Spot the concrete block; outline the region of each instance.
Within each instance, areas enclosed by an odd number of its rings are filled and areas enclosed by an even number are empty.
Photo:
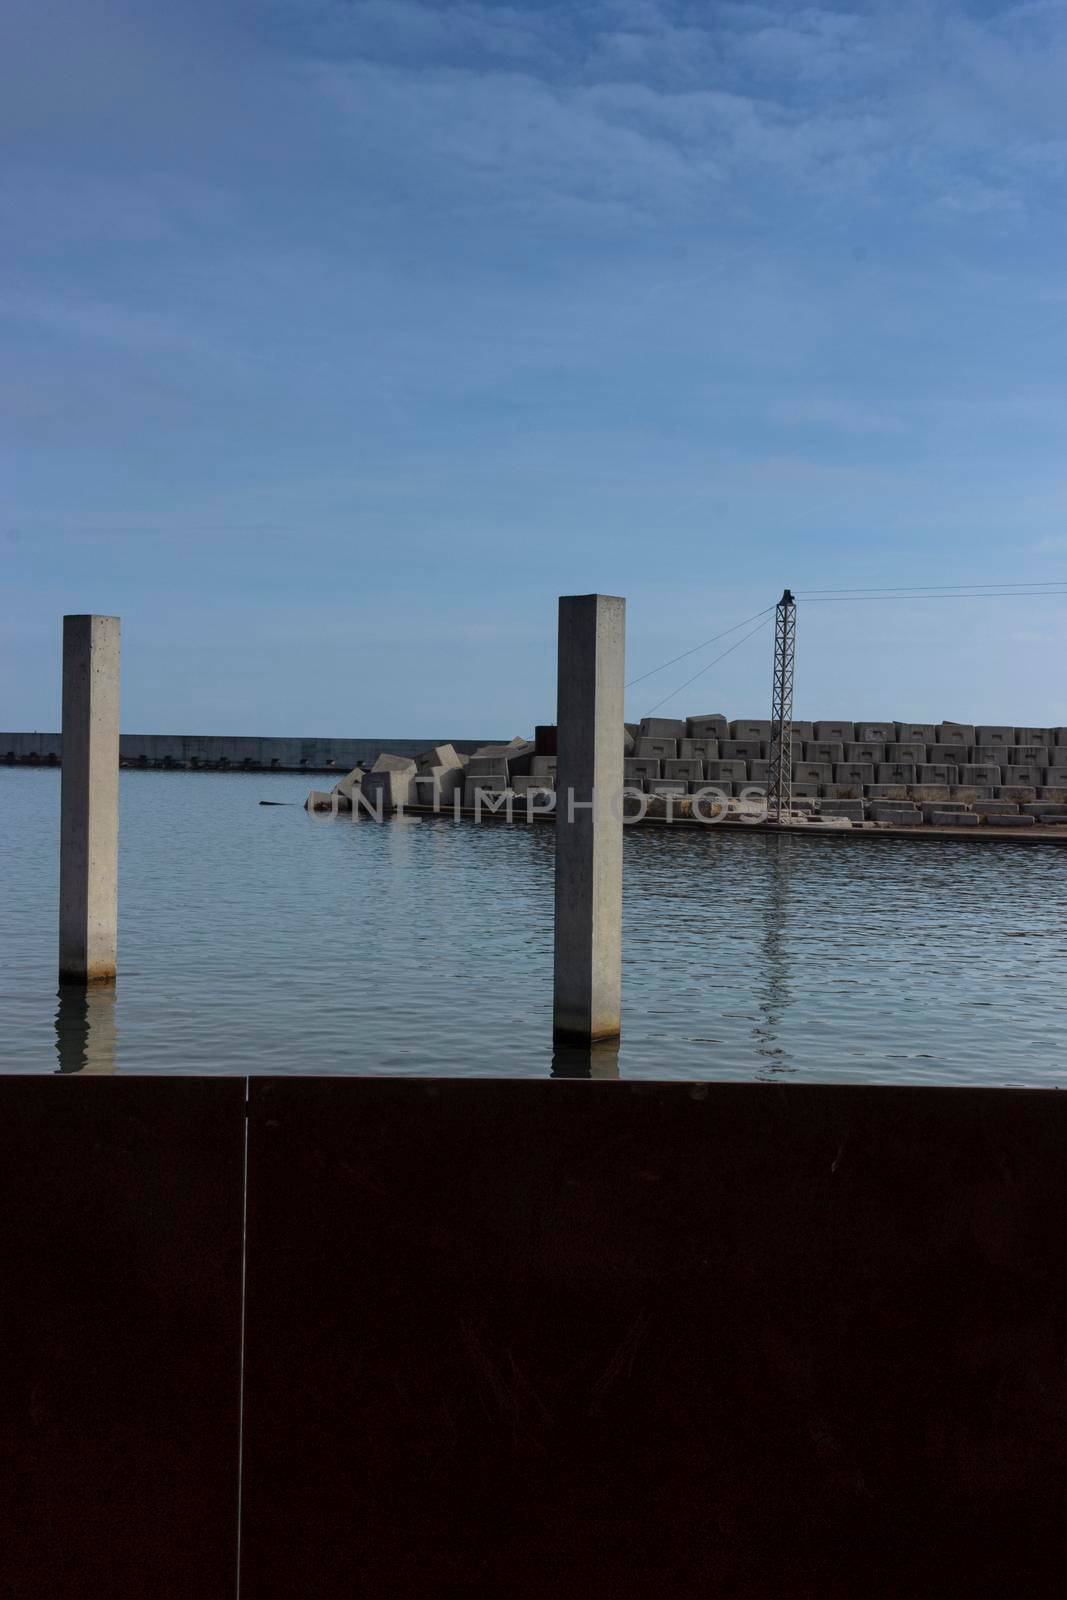
[[[755,739],[732,739],[720,742],[720,755],[722,759],[751,761],[765,758],[768,754],[766,742]]]
[[[855,822],[862,822],[865,817],[866,808],[862,799],[839,798],[826,798],[821,801],[820,811],[826,815],[837,816],[844,816]]]
[[[861,800],[864,795],[864,786],[860,784],[834,783],[820,785],[820,796],[827,799],[844,801]]]
[[[506,797],[510,795],[514,801],[514,792],[506,782],[496,784],[489,778],[467,777],[464,783],[463,806],[468,809],[475,809],[477,793],[482,795],[481,809],[490,810],[498,809],[503,813],[506,808]]]
[[[365,772],[362,766],[357,766],[340,780],[335,786],[336,791],[351,803],[356,792],[360,790],[365,776]]]
[[[876,803],[869,806],[869,814],[872,820],[899,826],[917,826],[923,823],[923,813],[917,808],[903,805]]]
[[[994,795],[993,786],[959,785],[950,786],[950,796],[954,799],[960,799],[970,803],[985,799],[992,799]]]
[[[486,767],[481,764],[505,761],[507,765],[505,769],[509,776],[529,773],[536,750],[536,742],[517,738],[505,744],[485,745],[474,751],[468,763],[468,771],[481,772],[500,769],[495,766]]]
[[[980,819],[976,813],[968,811],[947,811],[934,806],[924,807],[923,814],[926,825],[944,828],[953,828],[976,827],[980,825]]]
[[[1046,746],[1053,742],[1049,736],[1051,730],[1046,727],[1038,728],[1016,727],[1015,732],[1015,745],[1026,745],[1033,744]]]
[[[975,802],[973,808],[976,814],[980,816],[995,815],[1004,815],[1017,816],[1020,808],[1016,802],[984,798]]]
[[[922,764],[926,762],[926,744],[918,742],[887,744],[885,759],[889,762]]]
[[[1061,815],[1058,810],[1044,813],[1037,816],[1037,821],[1039,825],[1048,826],[1054,826],[1062,828],[1067,828],[1067,815]]]
[[[871,762],[842,762],[833,764],[833,782],[837,784],[841,783],[865,785],[875,782],[875,764]]]
[[[805,741],[802,748],[802,759],[809,762],[837,764],[844,761],[844,745],[840,742],[825,742]],[[796,747],[794,743],[794,753],[796,754]]]
[[[704,780],[704,763],[697,759],[679,759],[665,761],[663,765],[664,779]]]
[[[749,781],[766,783],[769,769],[769,762],[764,760],[746,762]]]
[[[705,777],[709,783],[716,783],[721,780],[744,783],[747,778],[747,770],[745,761],[724,760],[720,759],[709,761],[705,764]]]
[[[1014,801],[1020,804],[1030,803],[1037,799],[1036,788],[1032,786],[1006,784],[1004,785],[994,786],[994,798]]]
[[[1050,760],[1049,764],[1055,767],[1062,767],[1067,768],[1067,744],[1058,744],[1053,747],[1049,747],[1050,756]]]
[[[1023,813],[1030,814],[1041,817],[1053,817],[1059,820],[1067,822],[1067,805],[1040,800],[1034,802],[1026,803],[1021,808]]]
[[[848,745],[856,739],[855,724],[851,722],[837,721],[814,722],[814,733],[815,739],[821,741],[838,742]]]
[[[499,777],[502,781],[508,778],[508,762],[505,756],[472,756],[465,769],[466,776],[484,778]]]
[[[892,800],[909,801],[909,785],[884,783],[866,786],[865,796],[869,801],[878,800]]]
[[[369,805],[376,810],[380,808],[385,812],[394,811],[408,804],[413,795],[412,781],[416,776],[415,761],[409,760],[406,768],[399,766],[379,768],[377,761],[373,770],[365,775],[361,790]],[[390,759],[397,762],[403,759],[395,757]]]
[[[968,748],[965,757],[957,753],[952,759],[956,761],[965,760],[971,765],[992,764],[998,764],[1002,761],[1007,759],[1007,748],[1002,746],[977,744]]]
[[[1031,785],[1036,787],[1043,779],[1042,775],[1046,768],[1036,766],[1010,765],[1001,768],[1001,781],[1014,784]]]
[[[729,723],[725,717],[718,713],[686,718],[688,736],[694,739],[707,739],[720,740],[730,737]]]
[[[647,792],[654,795],[677,794],[688,794],[689,790],[687,781],[683,779],[663,779],[659,780],[651,780],[647,786]]]
[[[378,756],[371,769],[371,774],[398,773],[409,777],[414,776],[417,769],[415,760],[411,757],[395,755],[384,752]]]
[[[531,763],[531,774],[538,777],[555,776],[558,765],[558,756],[535,755]]]
[[[885,745],[896,741],[896,722],[863,722],[856,724],[856,737],[859,742],[864,743]]]
[[[728,780],[720,780],[713,782],[706,781],[689,784],[689,793],[694,794],[713,790],[728,797],[736,795],[740,789],[747,786]]]
[[[977,727],[975,732],[976,742],[980,745],[998,748],[1009,747],[1016,743],[1015,728],[1001,725],[982,725]]]
[[[792,782],[791,791],[794,799],[818,799],[820,785],[816,782],[801,780]],[[758,785],[751,786],[758,787]]]
[[[624,756],[633,754],[636,747],[637,735],[633,733],[624,725],[623,738],[623,750]]]
[[[793,720],[791,724],[793,746],[796,750],[798,741],[805,742],[814,740],[814,725],[810,722]]]
[[[968,803],[964,800],[952,800],[951,786],[935,783],[929,784],[923,782],[908,786],[909,798],[920,803],[926,802],[949,803],[962,809]]]
[[[648,736],[642,735],[637,741],[634,754],[639,758],[674,759],[678,758],[678,742],[677,738]]]
[[[829,763],[794,762],[792,772],[794,784],[798,781],[817,785],[830,783],[833,779],[833,766]]]
[[[845,761],[852,763],[866,763],[877,764],[885,760],[885,743],[854,742],[845,744]]]
[[[720,741],[713,737],[696,737],[679,740],[679,758],[704,760],[718,758],[720,754]]]
[[[662,764],[658,759],[637,757],[624,759],[624,777],[627,782],[638,780],[646,781],[659,779],[662,775]]]
[[[546,797],[555,794],[555,786],[554,777],[548,778],[532,774],[520,775],[510,781],[510,786],[517,796],[525,798],[531,795]]]
[[[1060,770],[1059,775],[1059,781],[1057,781],[1057,768],[1045,773],[1046,785],[1038,789],[1038,799],[1067,803],[1067,785],[1063,780],[1066,775]],[[1051,784],[1046,780],[1051,780]]]
[[[958,770],[956,766],[943,763],[924,763],[917,768],[917,781],[922,784],[942,784],[947,785],[954,784],[957,780]]]
[[[953,722],[944,722],[936,726],[936,743],[943,744],[965,745],[970,746],[976,742],[974,725],[957,724]]]
[[[687,719],[679,719],[648,717],[642,719],[639,725],[639,734],[641,738],[668,739],[676,741],[688,736],[689,731]]]
[[[1008,761],[1011,766],[1021,766],[1046,767],[1049,763],[1049,747],[1047,743],[1019,743],[1008,752]]]
[[[972,765],[968,764],[961,764],[957,770],[957,781],[962,784],[973,784],[980,787],[989,786],[995,786],[1000,783],[1002,770],[999,766],[991,764]]]
[[[1063,727],[1059,727],[1050,731],[1050,735],[1054,735],[1054,739],[1050,739],[1050,743],[1054,743],[1057,748],[1067,748],[1067,728]]]
[[[895,763],[883,762],[876,765],[876,779],[879,784],[910,784],[917,781],[916,768],[915,763]]]
[[[935,725],[929,724],[910,723],[898,722],[896,726],[896,735],[898,742],[913,743],[920,743],[925,746],[936,742],[936,732]]]
[[[430,773],[417,773],[411,781],[411,803],[434,806],[435,808],[452,807],[457,790],[462,790],[466,780],[464,767],[440,768]],[[529,781],[525,779],[515,779],[515,783]]]
[[[743,721],[739,720],[730,723],[730,738],[734,740],[753,740],[759,742],[767,742],[771,736],[771,728],[770,721]]]
[[[1021,814],[1013,816],[993,814],[988,814],[983,819],[985,825],[991,827],[1006,827],[1013,828],[1031,827],[1036,825],[1036,818],[1028,814]]]
[[[946,744],[941,742],[926,746],[926,762],[932,764],[957,764],[968,761],[968,751],[974,747],[960,744]],[[994,763],[998,758],[994,758]]]
[[[431,748],[415,757],[418,773],[427,773],[435,771],[462,769],[465,763],[451,744],[443,744]]]

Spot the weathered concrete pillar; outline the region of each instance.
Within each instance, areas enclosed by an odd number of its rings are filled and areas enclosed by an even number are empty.
[[[559,1040],[583,1043],[616,1037],[620,1032],[621,962],[622,827],[625,599],[595,594],[563,597],[559,601],[557,711],[558,739],[555,894],[554,1035]]]
[[[59,978],[64,984],[114,980],[116,971],[119,741],[119,659],[120,619],[95,615],[65,616],[63,638],[61,855],[60,874]]]

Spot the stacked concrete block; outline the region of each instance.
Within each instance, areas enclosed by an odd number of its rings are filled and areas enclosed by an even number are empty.
[[[1024,746],[1030,744],[1046,745],[1051,742],[1049,736],[1050,732],[1049,728],[1039,728],[1017,727],[1015,731],[1015,744]]]
[[[1001,769],[998,765],[986,764],[977,765],[965,764],[960,764],[957,770],[957,781],[962,785],[970,784],[978,787],[997,786],[1001,781]]]
[[[971,746],[977,742],[974,725],[959,724],[952,722],[943,722],[936,727],[936,743]]]
[[[855,762],[847,761],[833,764],[833,783],[865,786],[875,782],[876,768],[874,762]]]
[[[864,821],[866,810],[865,802],[861,799],[841,798],[826,798],[821,801],[820,811],[830,816],[843,816],[854,822],[859,823]]]
[[[747,761],[763,759],[767,754],[766,742],[753,738],[751,739],[732,739],[720,742],[720,755],[722,759]]]
[[[502,755],[481,755],[473,754],[466,768],[466,776],[489,779],[496,778],[505,781],[509,774],[509,764],[507,758]]]
[[[920,782],[908,787],[909,798],[918,803],[951,802],[962,809],[966,807],[967,801],[954,799],[951,785],[939,783],[926,783]]]
[[[680,759],[696,759],[703,760],[719,758],[720,753],[720,742],[718,738],[712,737],[694,737],[678,740],[678,754]]]
[[[868,800],[891,801],[910,801],[910,786],[905,783],[877,783],[866,786],[865,791],[865,796]]]
[[[704,780],[704,763],[698,759],[679,759],[667,760],[663,763],[664,779]]]
[[[973,746],[960,743],[955,744],[940,742],[926,747],[926,761],[930,764],[974,764],[969,761],[969,751]]]
[[[679,794],[684,795],[689,794],[688,781],[680,779],[660,779],[650,781],[647,786],[648,792],[653,795]]]
[[[836,765],[844,761],[844,745],[840,742],[826,742],[804,741],[802,751],[802,759],[808,762]],[[798,753],[794,744],[794,755]]]
[[[914,826],[923,824],[923,813],[912,805],[876,802],[868,808],[872,820],[898,826]]]
[[[815,738],[813,722],[792,721],[790,725],[794,749],[798,741],[803,742],[811,741]]]
[[[1049,765],[1056,767],[1067,768],[1067,742],[1058,742],[1054,747],[1050,747],[1050,756]]]
[[[973,765],[981,765],[985,764],[998,765],[1008,757],[1006,747],[994,745],[975,745],[967,749],[966,756],[957,756],[952,758]]]
[[[362,784],[362,792],[372,807],[376,809],[380,806],[383,811],[394,811],[407,805],[413,797],[412,783],[417,771],[416,761],[411,758],[383,753],[377,759],[369,772],[365,774]]]
[[[729,724],[725,716],[718,714],[708,714],[701,716],[687,718],[688,737],[695,739],[713,739],[717,741],[730,737]]]
[[[1043,800],[1024,804],[1021,808],[1022,812],[1041,817],[1045,816],[1054,817],[1062,821],[1067,820],[1067,806]]]
[[[917,781],[921,784],[942,784],[947,785],[956,783],[958,771],[957,766],[944,763],[923,763],[917,767]]]
[[[898,742],[911,743],[918,743],[924,746],[930,745],[936,742],[936,730],[935,725],[922,723],[896,723],[896,736]]]
[[[917,765],[925,763],[927,759],[927,748],[925,744],[913,742],[887,744],[885,753],[885,757],[888,762],[899,763],[913,763]]]
[[[1007,815],[987,814],[983,819],[986,826],[991,827],[1028,828],[1036,825],[1036,819],[1030,814]]]
[[[820,793],[823,797],[837,801],[863,800],[866,790],[865,785],[831,782],[833,783],[820,785]]]
[[[1037,798],[1036,786],[1021,784],[1003,784],[994,787],[994,798],[1016,801],[1021,804],[1034,802]]]
[[[366,772],[362,766],[357,766],[338,782],[335,786],[335,791],[349,802],[350,806],[361,789]]]
[[[828,784],[833,781],[833,766],[828,763],[794,762],[792,772],[794,784],[798,781],[817,785]]]
[[[515,776],[510,785],[516,795],[525,799],[531,796],[546,802],[546,810],[549,799],[554,800],[555,792],[553,783],[546,783],[544,779],[532,774]]]
[[[678,740],[689,736],[689,728],[687,719],[678,719],[647,717],[640,720],[639,733],[641,738]]]
[[[747,762],[748,775],[749,781],[766,784],[768,778],[769,766],[769,761],[765,760]]]
[[[709,783],[717,783],[721,781],[744,783],[748,777],[746,763],[742,760],[730,760],[718,759],[710,761],[705,764],[705,777]]]
[[[977,727],[975,731],[976,743],[982,746],[992,747],[1000,749],[1014,745],[1016,741],[1014,728],[1001,725],[983,725]]]
[[[974,813],[980,817],[995,815],[1003,815],[1016,816],[1020,813],[1018,803],[1010,801],[984,797],[973,802]]]
[[[897,741],[896,722],[866,722],[856,724],[856,739],[861,743],[886,745]]]
[[[1043,775],[1043,782],[1039,794],[1039,799],[1067,802],[1067,769],[1049,769]]]
[[[917,782],[915,763],[893,762],[879,762],[876,767],[876,773],[877,783],[881,785],[890,784],[909,784]]]
[[[771,736],[771,726],[769,720],[762,721],[755,720],[751,721],[735,721],[730,724],[730,739],[735,740],[752,740],[758,742],[767,742]]]
[[[658,779],[662,776],[662,764],[658,759],[652,758],[633,757],[624,759],[624,777],[627,784],[632,786],[645,784]]]
[[[975,813],[964,810],[948,811],[932,806],[923,808],[923,819],[928,826],[944,828],[976,827],[980,825],[980,819]]]
[[[1011,748],[1008,754],[1008,760],[1009,766],[1015,766],[1046,767],[1049,763],[1049,746],[1045,743],[1021,743]]]
[[[465,779],[463,804],[466,809],[478,809],[505,812],[510,797],[513,803],[515,793],[506,780],[495,781],[489,776],[469,776]]]
[[[531,774],[543,780],[551,778],[554,784],[559,759],[555,756],[535,755],[531,763]]]
[[[1034,766],[1013,764],[1001,767],[1001,782],[1010,784],[1036,786],[1043,781],[1042,774],[1045,768]]]
[[[437,770],[451,770],[463,767],[470,758],[460,756],[451,744],[436,745],[416,756],[417,769],[419,773],[427,773]]]
[[[852,763],[868,763],[876,765],[885,761],[885,743],[873,742],[853,742],[845,744],[845,761]]]
[[[646,735],[642,734],[636,742],[635,754],[638,758],[673,759],[678,758],[678,739],[674,737]]]
[[[817,722],[813,724],[815,740],[826,741],[847,745],[853,743],[856,737],[854,722]]]

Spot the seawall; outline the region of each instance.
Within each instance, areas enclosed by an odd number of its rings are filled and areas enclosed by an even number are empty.
[[[413,756],[437,744],[451,743],[458,752],[470,754],[490,739],[461,740],[438,738],[308,738],[142,734],[121,734],[120,757],[121,764],[212,770],[221,767],[276,770],[348,772],[359,762],[369,765],[384,751]],[[53,732],[0,732],[0,763],[17,765],[58,764],[62,759],[62,734]]]

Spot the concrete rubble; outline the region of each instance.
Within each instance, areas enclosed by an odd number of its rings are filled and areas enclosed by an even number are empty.
[[[866,720],[792,723],[792,790],[795,813],[842,826],[956,828],[1067,825],[1067,728]],[[485,810],[506,814],[549,813],[556,782],[555,727],[538,727],[535,737],[479,746],[469,756],[444,743],[413,756],[382,753],[368,770],[358,765],[329,792],[312,791],[307,803],[312,810],[394,811],[405,808]],[[761,801],[766,791],[771,723],[710,714],[680,718],[651,717],[625,727],[624,783],[628,792],[644,797],[650,816],[693,814],[693,797],[710,788],[718,791],[730,816]]]

